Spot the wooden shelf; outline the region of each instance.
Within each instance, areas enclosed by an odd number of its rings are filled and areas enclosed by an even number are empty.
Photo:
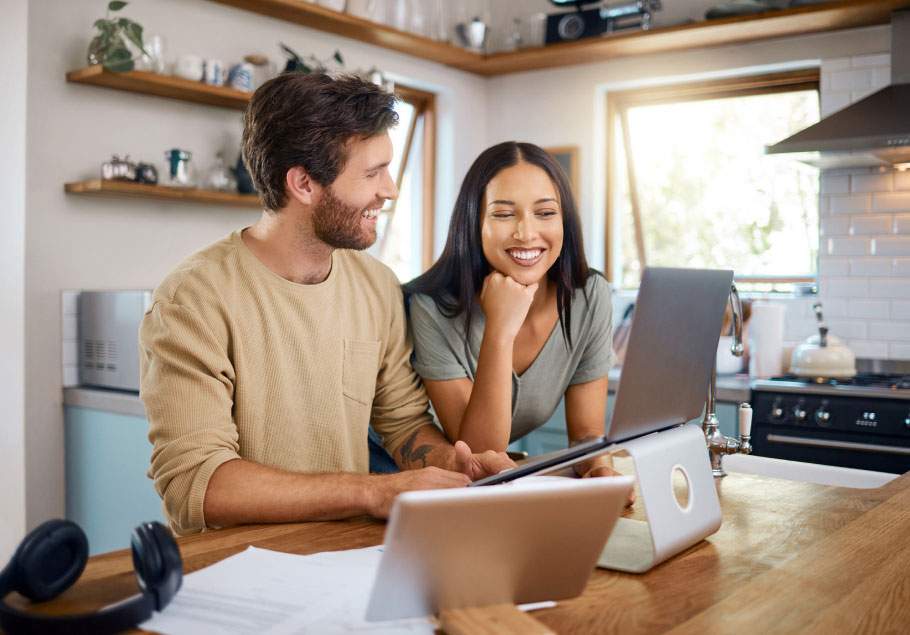
[[[241,110],[245,108],[251,93],[227,87],[215,86],[168,75],[136,70],[124,73],[116,73],[108,70],[99,65],[69,71],[65,77],[68,82],[98,86],[215,106]]]
[[[261,209],[259,195],[229,193],[197,189],[186,189],[113,180],[95,179],[65,184],[65,192],[72,194],[109,196],[208,204],[255,209]]]
[[[216,3],[226,5],[349,38],[464,70],[470,70],[473,65],[483,62],[483,55],[453,45],[402,31],[349,14],[338,12],[305,0],[211,0]]]
[[[404,32],[347,14],[337,12],[304,0],[209,0],[220,4],[227,5],[379,46],[477,74],[488,76],[598,62],[624,57],[749,42],[889,23],[891,11],[910,6],[910,0],[844,0],[762,13],[624,33],[484,56],[452,45]]]

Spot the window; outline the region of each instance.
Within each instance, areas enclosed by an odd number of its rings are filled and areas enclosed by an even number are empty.
[[[390,132],[394,148],[393,161],[389,168],[399,190],[399,199],[387,202],[377,220],[377,242],[369,251],[393,270],[403,283],[417,276],[431,265],[434,205],[435,145],[435,123],[434,98],[433,94],[397,85],[395,91],[401,98],[396,109],[399,115],[399,125]]]
[[[764,148],[819,120],[818,70],[807,70],[608,94],[608,160],[609,164],[607,232],[608,278],[625,288],[637,287],[643,266],[733,268],[741,290],[791,290],[793,283],[815,281],[818,247],[818,170],[785,156],[764,155]]]

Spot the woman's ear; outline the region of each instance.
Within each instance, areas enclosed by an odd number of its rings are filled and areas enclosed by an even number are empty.
[[[309,206],[315,203],[320,186],[310,176],[304,167],[296,166],[289,169],[286,174],[286,184],[289,196],[305,206]]]

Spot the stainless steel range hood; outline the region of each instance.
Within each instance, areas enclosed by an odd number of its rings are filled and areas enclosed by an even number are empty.
[[[795,157],[818,168],[899,166],[905,169],[910,166],[910,9],[892,12],[891,29],[891,84],[778,143],[765,148],[766,154],[790,153],[812,153]]]

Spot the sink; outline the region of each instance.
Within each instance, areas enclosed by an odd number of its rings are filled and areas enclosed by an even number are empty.
[[[727,471],[826,485],[864,489],[873,489],[881,486],[898,477],[897,474],[825,465],[785,460],[753,455],[733,454],[724,457],[723,466]]]

